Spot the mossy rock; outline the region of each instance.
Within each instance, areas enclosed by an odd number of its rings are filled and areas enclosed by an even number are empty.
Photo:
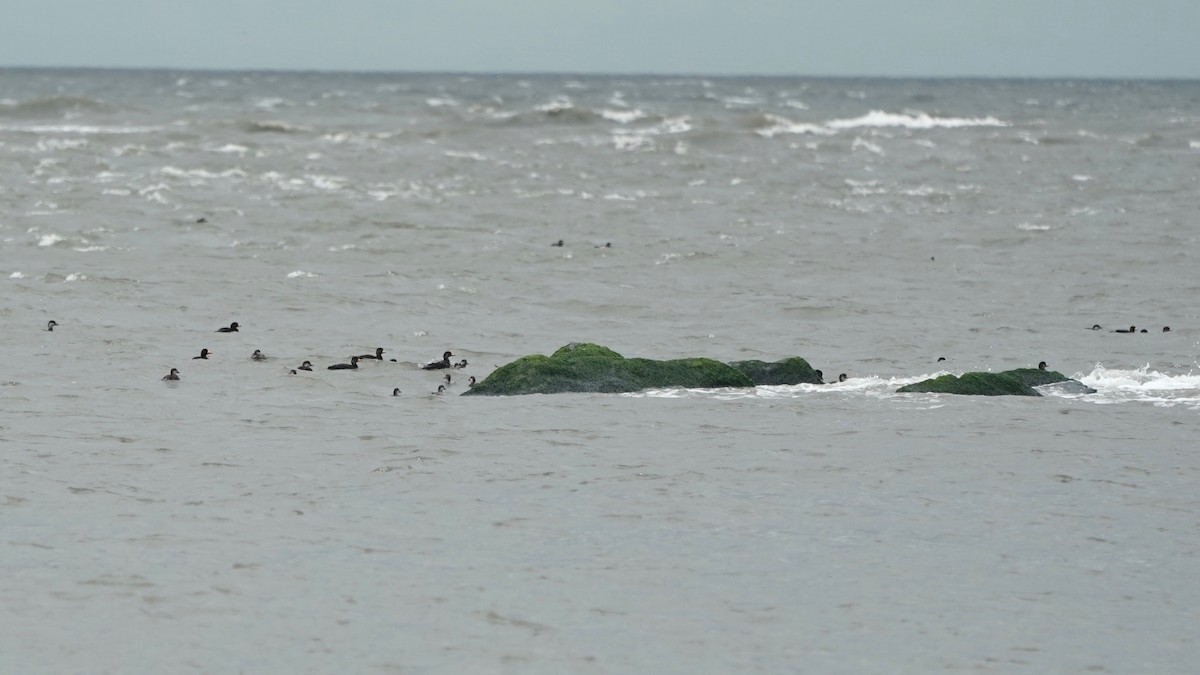
[[[904,386],[898,389],[897,393],[944,393],[970,395],[1011,395],[1040,396],[1041,394],[1033,388],[1056,384],[1062,393],[1096,393],[1095,389],[1089,387],[1058,372],[1033,368],[1022,368],[996,373],[985,373],[973,372],[965,373],[960,377],[948,375]]]
[[[961,376],[947,375],[900,387],[896,393],[935,393],[994,396],[1005,395],[1040,396],[1038,392],[1018,378],[1007,373],[968,372]]]
[[[799,357],[791,357],[771,363],[758,360],[731,362],[730,366],[743,373],[756,385],[792,385],[804,383],[813,384],[823,384],[822,376],[804,359]]]
[[[638,358],[628,359],[608,348],[590,343],[572,343],[559,349],[552,356],[532,355],[522,357],[498,369],[463,395],[498,395],[545,394],[571,392],[620,393],[671,387],[696,388],[753,387],[755,383],[739,370],[715,360],[706,358],[694,358],[662,361]]]
[[[1028,386],[1035,387],[1062,382],[1071,380],[1064,375],[1056,371],[1042,370],[1035,368],[1023,368],[1006,371],[1000,374],[1008,375],[1016,378]]]

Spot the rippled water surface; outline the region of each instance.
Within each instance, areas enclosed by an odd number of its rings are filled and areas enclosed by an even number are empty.
[[[1200,84],[1184,82],[922,81],[205,73],[0,70],[0,278],[5,346],[0,352],[0,662],[5,672],[682,672],[1190,672],[1197,657],[1198,462],[1193,439],[1200,391],[1196,257],[1200,139]],[[493,398],[455,396],[502,364],[575,341],[599,342],[629,357],[804,358],[843,384]],[[1040,361],[1099,390],[1095,394],[1006,399],[896,394],[896,387],[940,374],[1028,367]],[[443,396],[432,396],[442,375],[417,368],[448,350],[467,361]],[[325,367],[379,347],[386,358],[340,373]]]

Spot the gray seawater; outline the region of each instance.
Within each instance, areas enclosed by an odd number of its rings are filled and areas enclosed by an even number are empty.
[[[1200,400],[1196,250],[1200,201],[1200,82],[960,81],[1,70],[0,75],[0,312],[5,324],[0,383],[0,672],[46,672],[523,672],[1191,672],[1200,653],[1196,416]],[[572,341],[598,342],[629,356],[772,360],[800,354],[841,385],[460,399],[466,380],[528,353],[548,353]],[[1098,389],[1098,394],[1025,399],[896,394],[895,387],[941,373],[1026,367],[1041,361]],[[441,377],[417,368],[448,349],[469,361],[444,397],[431,396]],[[342,373],[324,367],[379,347],[390,360]],[[314,372],[289,375],[306,358]]]

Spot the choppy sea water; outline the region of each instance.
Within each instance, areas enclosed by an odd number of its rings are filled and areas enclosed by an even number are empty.
[[[0,352],[0,570],[0,661],[12,672],[1163,672],[1189,672],[1196,659],[1198,511],[1195,424],[1200,392],[1196,257],[1200,132],[1200,84],[1192,82],[951,81],[145,72],[0,70],[0,277],[5,346]],[[596,341],[629,356],[772,360],[800,354],[840,385],[460,399],[466,381],[527,353],[549,353],[571,341]],[[896,387],[942,373],[1029,367],[1041,361],[1098,389],[1097,394],[1021,399],[894,394]],[[469,361],[443,396],[430,396],[442,377],[417,368],[448,349]],[[379,347],[387,358],[346,373],[324,368]],[[315,371],[288,374],[306,358]]]

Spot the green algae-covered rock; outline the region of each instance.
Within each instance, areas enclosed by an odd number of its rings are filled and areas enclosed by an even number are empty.
[[[970,395],[1013,395],[1040,396],[1041,394],[1032,388],[1053,385],[1061,393],[1096,393],[1096,390],[1089,387],[1058,372],[1031,368],[1023,368],[995,373],[985,373],[973,372],[965,373],[960,377],[948,375],[904,386],[898,389],[897,393],[944,393]]]
[[[1055,371],[1043,370],[1035,368],[1023,368],[1006,371],[1000,374],[1012,376],[1028,386],[1033,387],[1067,381],[1071,379]]]
[[[662,361],[638,358],[628,359],[605,347],[589,343],[572,343],[559,349],[551,356],[533,355],[522,357],[498,369],[463,395],[510,395],[573,392],[620,393],[655,388],[681,387],[687,388],[752,387],[755,383],[744,374],[730,366],[709,358],[694,358]]]
[[[1007,395],[1040,396],[1038,392],[1018,378],[1006,373],[967,372],[960,376],[946,375],[904,386],[898,389],[896,393],[937,393],[992,396]]]
[[[771,363],[758,360],[731,362],[730,366],[745,374],[756,385],[791,385],[803,383],[816,384],[823,384],[822,378],[810,365],[805,359],[798,357],[791,357]]]

